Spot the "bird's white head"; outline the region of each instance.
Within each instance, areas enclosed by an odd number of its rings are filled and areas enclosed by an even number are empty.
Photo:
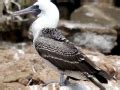
[[[39,2],[51,2],[51,0],[36,0]]]
[[[52,0],[39,0],[31,6],[27,8],[13,13],[14,16],[17,15],[32,13],[36,14],[37,15],[37,19],[33,22],[30,28],[30,32],[33,34],[34,40],[36,39],[41,32],[42,29],[45,28],[56,28],[59,20],[59,13],[58,8],[50,1]]]

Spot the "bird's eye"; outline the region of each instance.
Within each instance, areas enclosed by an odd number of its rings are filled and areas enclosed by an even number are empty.
[[[39,5],[35,5],[34,7],[35,9],[39,9]]]
[[[35,10],[34,14],[36,15],[40,14],[41,10],[39,9],[39,5],[34,5],[33,8]]]

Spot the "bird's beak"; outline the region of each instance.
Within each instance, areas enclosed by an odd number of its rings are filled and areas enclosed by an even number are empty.
[[[41,12],[41,9],[40,11],[39,6],[34,5],[32,6],[31,6],[25,9],[18,11],[14,12],[13,15],[14,16],[22,15],[32,13],[37,14]]]

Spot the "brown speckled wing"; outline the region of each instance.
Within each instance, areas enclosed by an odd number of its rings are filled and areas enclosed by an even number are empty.
[[[90,60],[89,62],[87,61],[86,63],[86,59],[88,58],[84,59],[85,58],[72,43],[68,42],[60,42],[53,39],[48,38],[44,37],[40,37],[36,39],[35,43],[35,47],[38,52],[42,57],[46,59],[58,68],[62,70],[71,70],[78,71],[89,72],[93,73],[91,72],[96,71],[96,68],[93,67],[96,67]],[[90,65],[89,64],[90,61],[90,63],[91,64],[93,65]]]
[[[106,78],[110,78],[107,73],[102,70],[95,65],[90,59],[85,56],[87,55],[85,55],[74,46],[74,44],[73,44],[66,39],[65,38],[62,34],[55,29],[51,29],[47,28],[49,29],[44,29],[41,35],[39,35],[39,37],[35,40],[34,44],[36,49],[40,55],[41,56],[47,60],[59,69],[65,71],[65,70],[76,71],[86,72],[90,74],[95,76],[99,81],[103,83],[107,83],[107,82]]]

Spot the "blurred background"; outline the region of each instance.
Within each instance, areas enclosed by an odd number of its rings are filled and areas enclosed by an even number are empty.
[[[116,77],[119,81],[120,77],[119,71],[120,69],[120,16],[120,0],[52,0],[52,1],[58,8],[60,12],[60,20],[57,28],[61,30],[65,37],[82,49],[84,53],[88,55],[96,64],[100,66],[111,75]],[[42,83],[51,78],[51,75],[55,80],[56,78],[57,77],[53,75],[53,70],[50,77],[45,77],[46,73],[42,71],[43,69],[47,70],[47,74],[49,72],[48,68],[46,69],[46,67],[40,59],[39,61],[39,57],[36,52],[32,46],[32,42],[33,41],[28,38],[28,34],[29,28],[31,24],[36,18],[36,16],[31,14],[19,16],[17,16],[13,20],[12,13],[14,12],[27,7],[31,5],[37,1],[35,0],[0,0],[0,67],[2,68],[0,71],[0,82],[0,86],[4,86],[4,83],[8,83],[7,86],[12,86],[11,82],[15,84],[21,87],[21,85],[26,86],[31,78],[33,80],[31,84],[35,84]],[[36,72],[32,69],[36,68]],[[51,22],[53,21],[48,21]]]
[[[60,13],[60,22],[58,26],[58,28],[62,30],[64,35],[73,42],[81,46],[86,48],[98,50],[103,53],[108,54],[113,54],[118,55],[120,54],[119,49],[120,49],[119,44],[120,43],[119,41],[120,35],[119,36],[120,18],[119,16],[120,12],[119,6],[120,8],[120,1],[118,0],[52,0],[52,2],[56,4],[59,9]],[[28,15],[21,16],[17,16],[15,20],[13,20],[11,14],[15,11],[22,9],[31,5],[35,2],[37,1],[35,0],[0,0],[0,42],[5,41],[17,43],[22,42],[26,42],[30,41],[28,37],[28,33],[29,27],[34,20],[35,20],[36,16],[30,14]],[[102,47],[101,45],[102,43]]]

